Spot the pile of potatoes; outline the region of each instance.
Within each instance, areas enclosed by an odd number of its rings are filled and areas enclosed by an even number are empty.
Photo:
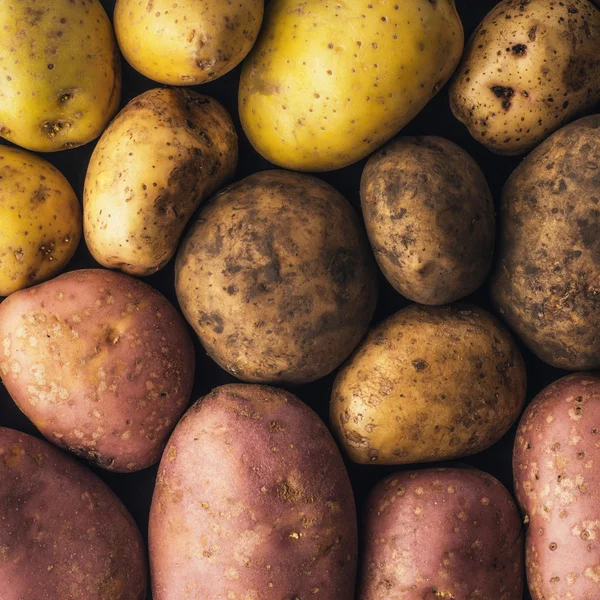
[[[600,266],[600,7],[595,0],[490,0],[475,8],[462,0],[269,0],[4,0],[0,5],[0,458],[0,600],[524,600],[595,600],[600,599]]]

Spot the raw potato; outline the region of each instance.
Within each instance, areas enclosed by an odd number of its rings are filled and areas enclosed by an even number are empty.
[[[251,143],[258,152],[273,163],[286,168],[305,171],[325,171],[344,167],[361,159],[380,147],[416,116],[449,79],[459,62],[463,47],[463,28],[453,0],[412,0],[408,2],[393,0],[354,0],[346,2],[315,0],[275,0],[268,6],[261,35],[243,67],[240,84],[239,107],[242,125]]]
[[[38,152],[51,152],[83,145],[98,137],[116,112],[120,101],[121,83],[120,57],[111,24],[99,0],[80,1],[70,0],[3,0],[0,4],[0,68],[0,135],[18,145]]]
[[[391,142],[371,158],[365,168],[361,182],[361,203],[368,234],[381,270],[396,290],[413,301],[430,305],[447,304],[472,293],[483,283],[491,266],[495,233],[495,216],[492,196],[484,176],[477,164],[467,153],[450,141],[437,137],[405,137]]]
[[[498,255],[498,267],[491,280],[492,300],[509,325],[539,358],[558,368],[573,370],[600,368],[600,235],[600,114],[579,120],[561,129],[534,151],[515,171],[504,188],[500,218],[501,234]]]
[[[584,112],[591,110],[600,99],[600,13],[589,0],[502,0],[486,17],[474,33],[457,74],[450,87],[450,103],[455,116],[466,125],[473,136],[492,151],[502,154],[521,154],[533,148],[563,124]]]
[[[238,65],[252,48],[262,23],[264,0],[180,0],[174,4],[171,0],[117,0],[114,16],[115,29],[120,48],[126,59],[135,69],[152,80],[171,85],[195,85],[208,82],[224,75]]]
[[[56,275],[62,270],[73,256],[81,238],[82,218],[79,202],[70,184],[60,172],[49,163],[34,155],[16,148],[0,145],[0,296],[6,296],[20,289],[39,283]]]
[[[474,469],[430,469],[394,474],[378,484],[368,501],[358,600],[523,600],[523,539],[518,511],[508,491],[492,476]]]
[[[84,195],[84,226],[87,245],[95,259],[105,267],[120,269],[129,274],[141,276],[151,274],[164,267],[174,254],[185,225],[203,200],[233,177],[237,163],[238,151],[237,136],[234,125],[227,111],[215,100],[188,90],[174,89],[155,89],[146,92],[134,99],[122,110],[102,136],[93,154],[87,171]]]
[[[389,318],[371,332],[336,377],[331,400],[331,423],[340,443],[351,459],[358,463],[401,464],[445,460],[474,454],[488,448],[502,437],[519,416],[525,399],[526,373],[521,354],[509,334],[493,316],[481,309],[464,304],[447,307],[424,307],[412,305]]]
[[[202,209],[179,249],[175,270],[175,283],[179,302],[186,318],[195,330],[208,354],[222,367],[240,379],[255,382],[281,382],[306,383],[323,377],[339,366],[359,342],[366,331],[376,305],[377,293],[377,276],[366,238],[351,205],[333,188],[314,177],[283,171],[269,171],[255,174],[226,189]]]
[[[597,600],[600,596],[600,424],[600,378],[591,374],[579,373],[561,379],[547,387],[533,400],[520,423],[515,443],[513,466],[517,498],[528,523],[526,542],[527,579],[533,600]]]
[[[142,600],[146,597],[147,571],[142,538],[133,520],[119,500],[103,482],[83,466],[45,442],[11,429],[0,427],[0,560],[1,600],[47,599],[63,600]]]
[[[262,386],[237,384],[217,388],[187,411],[170,439],[160,466],[150,514],[149,541],[154,600],[210,599],[289,600],[295,599],[352,600],[354,596],[357,550],[356,514],[351,487],[340,453],[326,427],[308,407],[287,391]]]
[[[183,320],[171,304],[150,286],[127,276],[105,270],[82,270],[68,273],[28,290],[17,292],[0,304],[0,373],[3,383],[15,402],[47,439],[105,469],[126,472],[142,469],[158,461],[169,434],[188,404],[194,379],[194,349]]]

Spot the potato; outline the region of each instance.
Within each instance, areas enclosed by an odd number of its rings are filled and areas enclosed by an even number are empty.
[[[474,469],[428,469],[420,471],[398,473],[387,478],[374,489],[369,498],[365,526],[365,544],[361,561],[359,600],[523,600],[523,539],[518,511],[508,491],[492,476]]]
[[[122,110],[102,136],[91,158],[86,177],[84,196],[84,228],[87,245],[95,259],[105,267],[116,268],[133,275],[148,275],[162,268],[173,256],[184,228],[193,213],[204,199],[234,176],[238,156],[237,135],[231,118],[225,109],[215,100],[191,91],[176,89],[154,89],[144,93],[133,100]]]
[[[513,465],[517,498],[528,523],[526,539],[526,560],[528,584],[533,600],[597,600],[600,592],[600,436],[600,377],[585,373],[578,373],[558,380],[543,390],[530,405],[520,423],[515,443]]]
[[[154,600],[211,599],[285,600],[314,598],[353,600],[357,552],[356,512],[350,483],[338,450],[326,427],[314,413],[294,396],[283,390],[261,386],[238,384],[216,388],[187,412],[170,439],[160,466],[150,514],[149,541]]]
[[[133,520],[119,500],[101,480],[74,460],[42,441],[11,429],[0,427],[0,576],[2,600],[30,600],[46,598],[56,600],[144,600],[146,591],[147,573],[142,538]]]
[[[256,173],[224,191],[202,209],[179,249],[175,269],[175,283],[179,302],[186,318],[195,330],[208,354],[222,367],[240,379],[255,382],[281,382],[306,383],[327,375],[347,357],[365,333],[375,308],[377,296],[377,276],[366,238],[351,205],[329,185],[311,176],[281,171]]]
[[[495,233],[495,216],[492,196],[484,176],[477,164],[467,153],[450,141],[437,137],[397,138],[373,156],[366,165],[361,182],[361,203],[367,230],[378,264],[391,285],[408,299],[424,304],[433,305],[449,303],[472,293],[483,283],[491,266]]]
[[[597,56],[600,45],[600,13],[589,0],[571,0],[565,3],[554,0],[503,0],[496,5],[473,34],[461,65],[450,87],[450,103],[455,116],[466,125],[474,138],[496,153],[513,155],[524,153],[537,145],[563,124],[585,111],[591,110],[600,99],[600,61]]]
[[[264,0],[238,0],[234,1],[212,0],[181,1],[174,3],[170,0],[117,0],[114,15],[115,30],[120,48],[127,61],[144,76],[161,83],[180,86],[206,83],[226,74],[239,64],[252,48],[262,23]]]
[[[118,109],[121,89],[120,57],[111,24],[99,0],[76,2],[72,0],[4,0],[0,5],[0,75],[2,82],[0,89],[0,136],[28,149],[41,152],[51,152],[83,145],[99,136]]]
[[[16,292],[0,305],[0,374],[6,388],[18,406],[48,440],[106,469],[125,472],[142,469],[158,461],[167,438],[189,401],[193,384],[194,350],[184,322],[170,303],[148,285],[123,275],[104,270],[82,270],[68,273],[28,290]]]
[[[533,152],[515,171],[504,188],[500,215],[501,235],[498,254],[498,266],[491,280],[491,293],[494,304],[510,326],[539,358],[556,367],[573,370],[600,368],[600,338],[597,333],[600,325],[600,207],[600,114],[579,120],[556,133]]]
[[[39,283],[58,274],[73,256],[81,238],[82,218],[79,202],[70,184],[61,173],[46,161],[30,153],[11,147],[0,145],[0,254],[0,296],[6,296],[17,290]]]
[[[354,0],[350,2],[325,2],[321,0],[276,0],[267,7],[264,26],[257,42],[244,64],[240,81],[239,104],[241,123],[253,147],[272,163],[286,168],[305,171],[326,171],[346,166],[366,156],[381,146],[417,115],[448,80],[458,65],[463,47],[463,28],[453,0],[413,0],[406,2],[391,0]]]
[[[389,318],[372,331],[337,375],[332,393],[330,411],[331,423],[340,443],[353,461],[360,463],[403,464],[451,459],[474,454],[491,446],[502,437],[519,416],[525,399],[526,373],[522,358],[509,333],[486,311],[466,304],[443,307],[409,306]]]

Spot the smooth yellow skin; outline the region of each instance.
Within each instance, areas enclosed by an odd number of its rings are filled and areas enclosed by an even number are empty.
[[[121,87],[120,60],[110,21],[98,0],[2,0],[0,6],[0,135],[18,145],[38,152],[51,152],[82,145],[98,137],[118,108]]]
[[[172,85],[196,85],[217,79],[237,66],[250,51],[257,37],[263,18],[264,0],[152,0],[118,0],[115,7],[114,18],[115,30],[120,48],[127,61],[142,74],[155,81]]]
[[[290,169],[310,171],[327,171],[349,165],[373,152],[413,119],[448,80],[459,62],[464,42],[463,28],[452,0],[336,0],[273,0],[266,11],[265,22],[257,43],[244,64],[240,83],[239,108],[243,128],[256,150],[274,164]]]
[[[0,296],[6,296],[18,290],[44,281],[58,274],[72,257],[80,241],[82,228],[82,217],[79,202],[70,184],[60,172],[46,161],[28,152],[1,145],[0,153]]]

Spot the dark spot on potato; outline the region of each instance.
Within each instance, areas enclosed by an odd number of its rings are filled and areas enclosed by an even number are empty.
[[[528,33],[528,37],[530,41],[535,41],[537,32],[537,26],[532,26],[534,27],[531,27]]]
[[[512,104],[511,99],[514,95],[514,89],[510,87],[500,86],[496,85],[491,87],[491,90],[497,98],[502,99],[502,106],[506,111],[510,108]]]
[[[204,312],[200,312],[201,319],[198,323],[202,326],[207,326],[211,327],[213,331],[217,334],[223,333],[224,327],[224,323],[223,319],[221,315],[215,312],[208,314]]]
[[[526,55],[527,51],[527,46],[523,44],[517,44],[513,46],[511,50],[514,55],[518,56],[522,56]]]
[[[420,372],[424,371],[427,367],[427,363],[425,360],[421,359],[417,359],[412,362],[412,364],[416,371]]]
[[[66,128],[68,129],[71,125],[70,121],[62,120],[50,120],[44,122],[41,127],[42,133],[47,137],[51,139],[55,137],[64,129]]]

